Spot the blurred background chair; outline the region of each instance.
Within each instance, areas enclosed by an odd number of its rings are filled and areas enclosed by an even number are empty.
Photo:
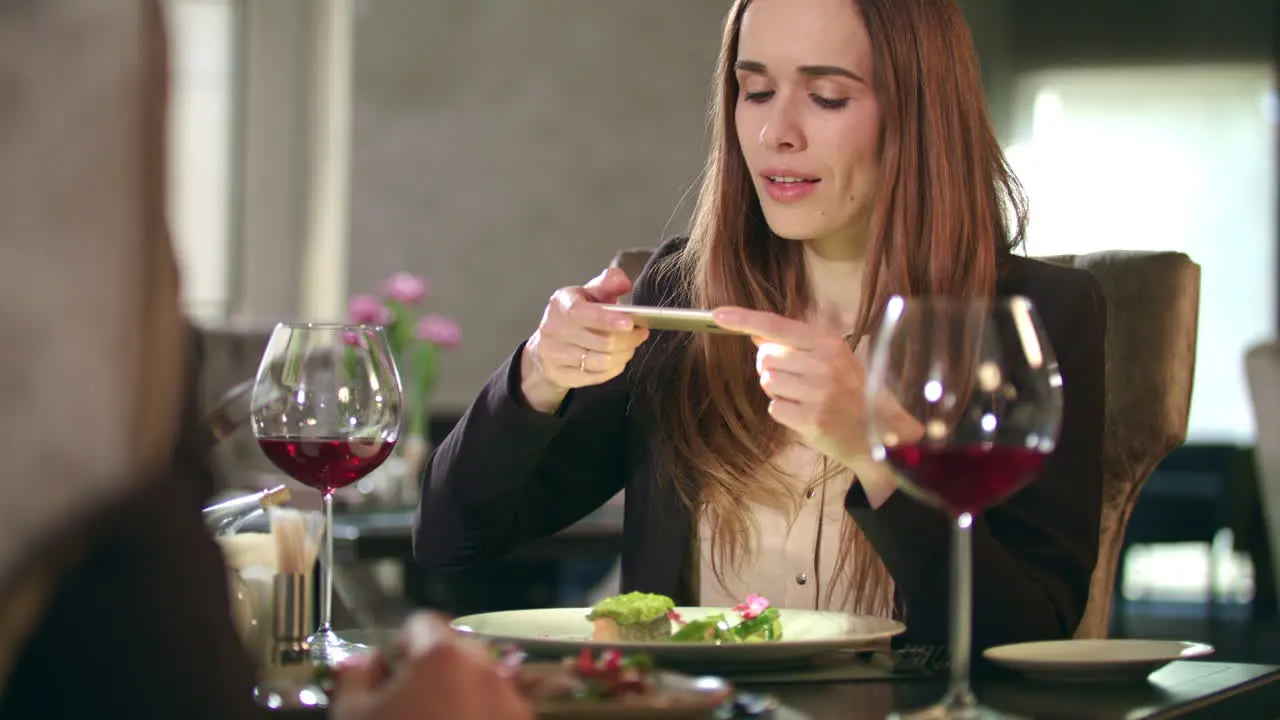
[[[273,329],[271,324],[219,323],[202,323],[198,325],[202,366],[200,396],[202,410],[207,413],[213,410],[232,390],[245,383],[252,383]],[[258,446],[245,416],[232,433],[220,441],[212,450],[220,492],[235,490],[254,490],[281,483],[284,476],[266,460]],[[294,501],[306,498],[315,493],[294,492]],[[240,402],[247,413],[248,405]],[[301,486],[291,485],[295,490]]]
[[[1280,480],[1280,342],[1270,341],[1253,346],[1246,354],[1245,363],[1257,434],[1254,456],[1257,473],[1258,497],[1265,540],[1269,550],[1270,573],[1263,573],[1264,568],[1255,568],[1255,584],[1258,595],[1269,590],[1273,599],[1280,590],[1277,581],[1280,576]]]
[[[622,249],[615,255],[610,263],[610,267],[622,269],[634,284],[652,255],[653,250],[642,248]],[[619,298],[619,303],[628,304],[632,302],[632,294],[629,293]]]
[[[1107,390],[1103,465],[1104,483],[1099,555],[1092,579],[1088,604],[1076,637],[1103,638],[1110,634],[1113,602],[1126,547],[1134,538],[1126,539],[1128,523],[1143,486],[1158,464],[1186,439],[1195,364],[1201,268],[1183,253],[1110,251],[1082,255],[1045,257],[1041,259],[1090,271],[1101,284],[1109,310],[1106,367]]]

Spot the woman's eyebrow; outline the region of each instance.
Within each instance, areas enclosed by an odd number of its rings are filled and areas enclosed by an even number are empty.
[[[866,81],[863,77],[843,67],[832,65],[806,65],[797,67],[798,72],[809,77],[843,77],[865,85]],[[735,69],[740,72],[756,74],[768,74],[768,68],[764,63],[752,60],[738,60],[735,64]]]

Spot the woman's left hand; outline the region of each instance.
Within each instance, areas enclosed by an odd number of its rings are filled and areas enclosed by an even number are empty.
[[[810,446],[837,461],[850,466],[869,459],[869,445],[864,407],[865,367],[842,336],[777,314],[725,306],[714,311],[715,322],[727,329],[749,333],[757,346],[756,367],[761,387],[770,399],[769,413],[778,422],[795,432]]]

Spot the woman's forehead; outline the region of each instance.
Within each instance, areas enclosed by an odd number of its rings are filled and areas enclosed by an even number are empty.
[[[752,0],[743,16],[738,45],[738,59],[746,59],[766,64],[772,72],[785,73],[803,65],[832,65],[845,67],[865,77],[871,71],[871,54],[870,41],[862,17],[853,0]]]

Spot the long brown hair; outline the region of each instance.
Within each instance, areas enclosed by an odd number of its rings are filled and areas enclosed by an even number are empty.
[[[872,215],[862,302],[854,337],[863,337],[878,321],[890,294],[989,297],[994,292],[998,263],[1024,238],[1025,200],[992,130],[970,31],[955,0],[849,0],[864,20],[873,50],[873,87],[882,111],[880,182]],[[750,503],[785,509],[798,507],[800,492],[773,461],[789,437],[767,414],[767,399],[758,386],[753,347],[745,338],[697,335],[670,357],[683,383],[655,383],[656,411],[661,413],[655,445],[665,468],[663,475],[695,518],[705,511],[714,531],[712,565],[722,585],[726,563],[735,566],[752,546]],[[734,67],[742,18],[751,0],[735,0],[725,23],[710,112],[711,146],[687,247],[658,270],[676,277],[682,299],[695,307],[740,305],[803,319],[811,302],[801,243],[776,238],[767,226],[739,144],[734,112],[739,93]],[[829,595],[842,586],[858,612],[885,615],[893,612],[892,579],[856,525],[846,515],[834,578],[826,584]]]

